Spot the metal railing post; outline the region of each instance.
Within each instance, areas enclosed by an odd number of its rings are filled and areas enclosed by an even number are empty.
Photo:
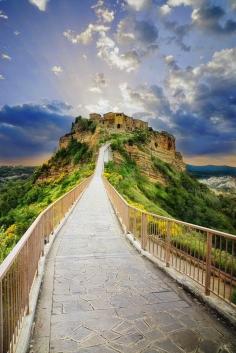
[[[0,353],[3,353],[3,290],[2,281],[0,281]]]
[[[30,282],[29,275],[30,277],[29,268],[30,264],[29,259],[29,242],[27,242],[26,245],[26,276],[26,315],[29,315],[29,296],[30,286]]]
[[[166,231],[167,229],[166,237],[166,241],[165,239],[166,245],[166,250],[165,255],[166,267],[169,267],[170,265],[170,259],[171,237],[171,222],[169,221],[167,221],[167,226]]]
[[[211,261],[212,243],[212,233],[208,232],[207,233],[206,253],[206,267],[205,284],[205,295],[209,296],[210,294],[211,275]]]
[[[129,206],[128,205],[125,207],[126,211],[126,226],[125,224],[126,228],[126,233],[128,233],[130,228],[129,223]]]
[[[141,235],[141,246],[143,250],[146,250],[147,240],[147,214],[143,213],[142,214],[142,226],[141,230],[142,228]]]

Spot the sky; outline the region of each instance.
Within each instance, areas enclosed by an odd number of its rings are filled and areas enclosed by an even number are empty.
[[[236,166],[236,0],[0,0],[0,164],[14,164],[37,165],[48,159],[52,152],[56,150],[59,137],[69,131],[72,122],[77,115],[88,117],[91,112],[104,113],[111,111],[123,112],[128,115],[148,121],[150,126],[159,131],[165,130],[175,135],[177,148],[182,154],[186,163],[195,164],[212,164]]]

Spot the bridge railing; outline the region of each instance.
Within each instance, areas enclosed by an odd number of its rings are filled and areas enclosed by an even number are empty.
[[[205,291],[205,295],[215,295],[235,307],[236,301],[236,236],[234,235],[180,221],[175,219],[161,216],[147,212],[141,210],[128,204],[125,200],[108,181],[106,178],[103,178],[108,195],[118,217],[127,233],[132,233],[137,241],[139,241],[142,248],[157,258],[165,263],[167,267],[172,267],[179,272],[191,278],[203,287]]]
[[[44,253],[44,248],[49,239],[50,233],[51,235],[68,211],[75,202],[80,197],[90,181],[90,177],[82,182],[53,203],[39,215],[10,253],[0,266],[0,353],[10,353],[14,352],[19,334],[21,329],[24,318],[29,312],[29,302],[31,289],[35,278],[37,275],[39,262],[41,257]]]

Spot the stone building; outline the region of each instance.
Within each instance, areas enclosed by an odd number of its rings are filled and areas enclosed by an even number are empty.
[[[127,131],[132,131],[136,129],[142,129],[147,130],[148,128],[148,123],[140,120],[138,119],[132,119],[134,118],[128,116],[123,113],[119,113],[109,112],[101,116],[100,114],[94,113],[90,114],[90,119],[93,120],[107,128],[112,129],[119,129]]]

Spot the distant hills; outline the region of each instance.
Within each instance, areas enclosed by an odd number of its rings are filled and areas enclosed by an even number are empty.
[[[0,166],[0,184],[7,181],[14,180],[21,180],[26,179],[34,173],[35,167],[15,166]]]
[[[191,174],[198,178],[203,178],[218,177],[227,176],[236,177],[236,167],[226,166],[207,165],[205,166],[187,165],[187,171]]]

